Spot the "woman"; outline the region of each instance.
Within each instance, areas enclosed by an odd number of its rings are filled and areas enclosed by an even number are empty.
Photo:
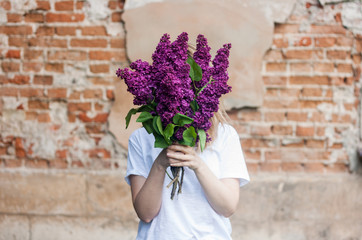
[[[231,226],[228,218],[236,211],[239,199],[239,187],[247,183],[249,178],[237,132],[225,119],[226,113],[221,107],[212,119],[213,127],[208,131],[213,140],[202,153],[196,148],[174,144],[165,149],[154,148],[154,138],[152,134],[148,134],[144,128],[136,130],[129,139],[129,148],[127,172],[125,178],[131,187],[133,205],[140,220],[137,239],[141,240],[148,239],[167,240],[204,239],[231,239]],[[171,189],[166,187],[170,182],[166,172],[171,175],[170,166],[181,167],[185,169],[181,193],[173,200],[169,199]]]

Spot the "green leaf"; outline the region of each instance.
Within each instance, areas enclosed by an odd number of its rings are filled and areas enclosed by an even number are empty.
[[[167,143],[163,136],[162,136],[158,134],[154,134],[155,138],[155,140],[154,147],[157,148],[165,148],[169,146],[170,144]]]
[[[136,122],[144,122],[148,120],[153,119],[153,117],[151,113],[147,112],[142,112],[138,118],[137,118]]]
[[[153,127],[156,132],[157,133],[163,136],[163,129],[161,120],[160,116],[155,116],[153,119]]]
[[[202,129],[198,129],[197,131],[199,138],[201,150],[201,152],[205,149],[206,143],[206,134],[204,130]]]
[[[131,120],[132,115],[136,114],[138,111],[138,109],[134,108],[130,109],[130,110],[125,118],[126,122],[126,127],[127,129],[130,122],[130,118]]]
[[[171,138],[174,133],[174,131],[175,125],[171,123],[167,125],[163,133],[164,133],[164,137],[166,141],[168,144],[172,144]]]
[[[143,127],[145,128],[149,135],[150,134],[154,132],[153,126],[153,122],[150,118],[150,120],[148,120],[142,123]]]
[[[199,106],[196,100],[194,100],[190,102],[190,105],[194,113],[197,111],[198,111],[199,107]]]
[[[181,142],[182,144],[193,147],[194,145],[195,147],[196,137],[197,139],[197,134],[194,127],[192,125],[183,132],[183,140]]]
[[[194,120],[191,118],[185,115],[178,113],[173,117],[173,123],[179,126],[183,126],[187,124],[191,124]]]
[[[189,76],[190,76],[192,80],[197,82],[201,80],[202,78],[202,70],[200,66],[196,63],[192,57],[188,57],[188,58],[186,62],[190,65],[190,69]]]

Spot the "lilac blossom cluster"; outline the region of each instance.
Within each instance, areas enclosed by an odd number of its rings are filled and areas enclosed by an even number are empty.
[[[202,71],[202,77],[200,81],[195,81],[189,76],[190,66],[187,62],[188,56],[188,33],[182,32],[175,41],[171,43],[169,34],[163,35],[155,51],[152,56],[153,61],[152,65],[145,61],[137,60],[130,65],[130,69],[118,69],[116,73],[118,77],[124,80],[128,88],[127,90],[134,95],[134,105],[148,105],[153,104],[156,106],[151,115],[160,116],[162,124],[164,128],[171,123],[174,116],[178,113],[188,116],[194,120],[191,125],[196,129],[202,129],[206,132],[211,126],[211,119],[219,107],[219,99],[222,95],[231,91],[231,87],[226,83],[229,79],[227,69],[229,65],[228,57],[230,52],[231,44],[225,44],[217,53],[211,64],[210,46],[209,48],[207,40],[202,34],[198,35],[196,50],[193,56],[194,61],[199,65]],[[176,129],[174,136],[177,140],[182,140],[182,133],[189,125]],[[196,101],[197,105],[197,110],[191,107],[191,103]]]

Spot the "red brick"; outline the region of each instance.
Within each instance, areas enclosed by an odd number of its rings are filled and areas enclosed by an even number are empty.
[[[262,78],[265,85],[273,86],[274,85],[281,86],[285,86],[287,83],[287,79],[286,77],[278,76],[263,76]]]
[[[28,121],[36,121],[37,119],[38,114],[35,112],[25,112],[25,120]]]
[[[11,10],[11,2],[9,1],[1,1],[0,3],[0,7],[3,8],[3,9],[8,11]]]
[[[288,34],[291,33],[298,33],[299,31],[299,25],[295,24],[287,24],[275,23],[274,28],[274,33]]]
[[[48,51],[48,60],[52,61],[53,60],[67,60],[78,61],[82,61],[87,59],[87,54],[85,51],[67,50],[65,51]]]
[[[111,48],[125,48],[125,42],[124,38],[111,38],[110,43]]]
[[[240,120],[244,122],[256,121],[260,121],[261,119],[261,113],[257,111],[255,111],[243,110],[242,112],[241,110],[240,116]]]
[[[59,2],[55,2],[55,10],[58,11],[73,11],[74,9],[74,2],[72,1],[63,1]]]
[[[286,59],[299,59],[303,60],[314,59],[322,59],[323,57],[323,51],[319,50],[288,50],[284,52],[283,55]]]
[[[91,26],[87,27],[83,27],[81,30],[82,32],[82,35],[99,36],[106,36],[107,34],[106,28],[103,26]]]
[[[112,2],[112,0],[108,2],[108,7],[113,10],[119,8],[119,9],[123,9],[124,5],[124,1],[122,0],[118,0],[114,1],[114,0]]]
[[[55,159],[50,161],[49,162],[49,166],[50,168],[63,169],[67,169],[68,167],[68,163],[66,159]]]
[[[37,168],[44,169],[48,168],[48,161],[44,159],[27,159],[25,162],[25,167],[30,168]]]
[[[23,62],[23,71],[28,72],[40,72],[43,68],[43,63],[41,62]]]
[[[80,0],[82,1],[77,1],[76,4],[76,9],[79,9],[77,10],[82,9],[83,9],[84,5],[84,1]]]
[[[112,22],[121,22],[122,20],[122,12],[113,12],[111,16]]]
[[[304,169],[301,163],[295,162],[282,162],[281,165],[282,171],[289,172],[302,172]]]
[[[353,73],[352,64],[338,64],[337,66],[337,70],[338,72],[347,73]]]
[[[301,90],[302,97],[322,97],[323,95],[323,90],[320,88],[308,88],[306,87]]]
[[[92,110],[91,109],[91,103],[89,102],[84,102],[80,103],[68,103],[68,111],[71,112],[80,111],[84,112]]]
[[[5,87],[1,87],[0,90],[0,96],[9,96],[16,97],[18,94],[18,88]]]
[[[287,99],[283,100],[285,101],[280,101],[279,99],[277,100],[271,100],[265,101],[263,102],[263,106],[267,108],[277,109],[294,108],[299,108],[299,101],[298,101],[294,99],[291,100]]]
[[[103,48],[107,46],[107,40],[105,39],[72,39],[70,43],[71,46],[74,47],[101,47]]]
[[[45,85],[52,85],[53,81],[53,77],[51,76],[35,75],[33,81],[34,84]]]
[[[15,84],[21,85],[28,84],[29,84],[30,80],[30,77],[29,76],[19,75],[15,75],[15,77],[9,81],[10,83]]]
[[[352,47],[353,43],[353,38],[350,37],[340,36],[338,37],[337,37],[336,41],[336,45],[339,46],[341,46]]]
[[[289,81],[291,85],[292,84],[299,84],[304,85],[309,84],[326,85],[330,85],[330,81],[328,77],[328,76],[291,76]]]
[[[6,168],[17,168],[22,167],[22,164],[23,160],[21,159],[4,159],[4,164]]]
[[[70,94],[68,98],[68,99],[73,100],[79,100],[81,95],[81,93],[82,92],[73,90]]]
[[[241,141],[241,145],[245,148],[257,148],[272,147],[276,145],[277,144],[272,141],[274,140],[262,139],[251,138],[249,139],[244,139]]]
[[[8,35],[28,35],[32,34],[32,27],[30,26],[0,26],[0,33],[2,33]]]
[[[318,47],[330,47],[334,46],[336,42],[336,38],[332,37],[319,37],[315,39],[315,46]]]
[[[19,72],[20,70],[20,63],[16,62],[2,62],[1,65],[3,71],[6,72]]]
[[[89,151],[89,157],[92,158],[98,158],[105,159],[103,158],[107,159],[111,157],[111,153],[108,150],[104,149],[93,149]]]
[[[55,28],[54,27],[46,26],[40,26],[37,28],[36,35],[39,36],[53,36],[55,32]]]
[[[48,89],[48,96],[51,98],[66,98],[67,94],[67,89],[65,88],[55,88],[51,89]]]
[[[325,142],[324,140],[308,139],[306,142],[306,147],[311,148],[324,148],[325,146]]]
[[[65,39],[59,39],[40,37],[36,37],[38,38],[30,38],[28,42],[29,46],[49,47],[56,47],[63,48],[67,48],[67,40]]]
[[[10,37],[9,36],[8,41],[9,46],[22,47],[27,47],[28,45],[28,39],[24,37]]]
[[[74,27],[69,27],[63,26],[65,27],[57,27],[55,28],[55,32],[57,35],[64,36],[70,35],[71,36],[75,36],[76,34],[76,29],[78,28]]]
[[[281,122],[285,121],[285,113],[283,112],[267,112],[265,113],[264,114],[264,120],[267,121],[277,122]]]
[[[24,16],[25,23],[26,22],[33,22],[40,23],[44,22],[44,17],[42,13],[26,13]]]
[[[78,116],[79,119],[84,122],[96,122],[103,123],[107,122],[109,113],[98,113],[95,117],[91,118],[92,117],[88,117],[86,113],[80,113]]]
[[[294,46],[310,46],[312,43],[312,39],[309,37],[303,37],[301,38],[296,41],[295,40]]]
[[[93,65],[90,65],[90,71],[93,73],[108,73],[109,71],[109,65],[107,64],[97,64]]]
[[[21,54],[20,50],[8,50],[6,54],[6,58],[12,58],[19,59],[20,57],[20,52]]]
[[[259,160],[260,162],[261,158],[261,152],[259,151],[253,151],[248,150],[244,151],[244,153],[245,159],[250,160]]]
[[[341,25],[311,25],[310,32],[312,33],[316,33],[333,34],[341,34],[345,35],[346,33],[346,29]]]
[[[46,22],[81,22],[83,21],[85,17],[83,13],[47,13],[46,16]]]
[[[281,72],[286,71],[286,63],[279,63],[273,62],[271,63],[267,63],[266,66],[266,71],[273,72]]]
[[[311,173],[323,173],[325,171],[325,167],[323,163],[319,163],[318,162],[314,163],[304,163],[304,168],[306,172]]]
[[[290,70],[293,72],[311,72],[313,68],[312,67],[311,63],[290,63]]]
[[[50,113],[39,113],[37,117],[38,122],[44,123],[48,123],[51,122],[51,118],[49,114]]]
[[[44,50],[35,50],[25,49],[24,54],[24,59],[30,60],[41,59],[42,59],[43,51]]]
[[[28,103],[28,108],[31,110],[45,110],[49,109],[49,102],[38,100],[29,100]]]
[[[25,97],[44,97],[44,91],[43,89],[35,88],[37,89],[33,88],[21,88],[20,90],[19,88],[20,96]]]
[[[18,14],[11,13],[7,13],[7,22],[21,22],[22,20],[22,15]]]
[[[282,143],[282,147],[285,148],[300,148],[304,147],[304,143],[303,139],[283,139]]]
[[[68,151],[67,149],[64,149],[60,150],[56,150],[55,154],[56,158],[65,159],[67,157]]]
[[[287,48],[289,46],[288,39],[282,38],[274,38],[273,41],[273,45],[277,48]]]
[[[100,134],[105,132],[105,130],[102,130],[102,125],[96,125],[92,123],[92,124],[84,126],[86,127],[86,132],[89,134]]]
[[[293,130],[292,126],[284,125],[274,125],[271,127],[271,131],[273,134],[280,135],[292,135],[293,131]]]
[[[14,146],[15,144],[15,151],[16,157],[21,158],[27,157],[26,156],[26,152],[24,148],[23,141],[21,138],[16,138],[15,141]]]
[[[261,171],[270,172],[279,172],[281,168],[281,163],[277,162],[262,162],[264,163],[260,163],[260,169]]]
[[[281,154],[280,150],[267,150],[269,151],[265,151],[265,159],[266,161],[275,160],[280,160],[281,158]]]
[[[63,73],[64,71],[64,67],[63,63],[47,63],[45,66],[45,70],[51,72],[58,72]]]
[[[247,168],[249,173],[257,173],[259,170],[259,164],[257,163],[249,163],[251,162],[247,163]]]
[[[319,72],[334,72],[334,64],[332,63],[314,63],[314,71]]]
[[[335,164],[327,165],[325,169],[327,173],[342,173],[347,172],[349,171],[348,167],[349,166],[344,163],[333,163]]]
[[[107,99],[112,100],[112,101],[115,100],[115,95],[114,90],[108,89],[106,91],[106,95]]]
[[[297,126],[296,131],[296,135],[299,136],[306,136],[304,137],[313,136],[314,134],[314,127],[309,127]]]
[[[328,51],[327,52],[327,58],[330,59],[342,59],[340,60],[350,59],[351,57],[351,53],[347,51],[339,50],[330,50]]]
[[[111,52],[107,51],[90,51],[89,54],[89,59],[92,60],[110,60],[112,55]]]
[[[83,97],[86,99],[94,98],[95,99],[102,99],[103,97],[103,93],[101,89],[85,89],[83,93]]]
[[[50,2],[48,1],[36,1],[37,3],[37,8],[35,9],[40,10],[50,10]]]

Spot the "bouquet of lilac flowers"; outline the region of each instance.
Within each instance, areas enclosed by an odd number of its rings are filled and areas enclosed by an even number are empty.
[[[206,39],[202,34],[198,35],[196,49],[192,57],[188,53],[188,33],[182,32],[175,41],[171,43],[169,34],[164,34],[152,56],[153,61],[152,65],[145,61],[138,60],[130,64],[131,70],[127,68],[117,70],[116,75],[124,80],[128,88],[127,90],[134,95],[133,103],[141,107],[131,109],[126,117],[126,127],[128,127],[132,115],[141,112],[136,122],[140,122],[149,134],[153,134],[155,138],[155,147],[166,148],[175,142],[192,147],[199,143],[202,152],[210,139],[208,132],[212,124],[211,119],[219,107],[219,97],[231,91],[231,87],[226,83],[229,79],[227,69],[229,64],[228,60],[231,44],[225,44],[217,53],[210,66],[211,59],[210,50]],[[182,184],[183,168],[171,167],[173,187],[171,193],[171,199],[173,199],[177,187],[180,194]]]

